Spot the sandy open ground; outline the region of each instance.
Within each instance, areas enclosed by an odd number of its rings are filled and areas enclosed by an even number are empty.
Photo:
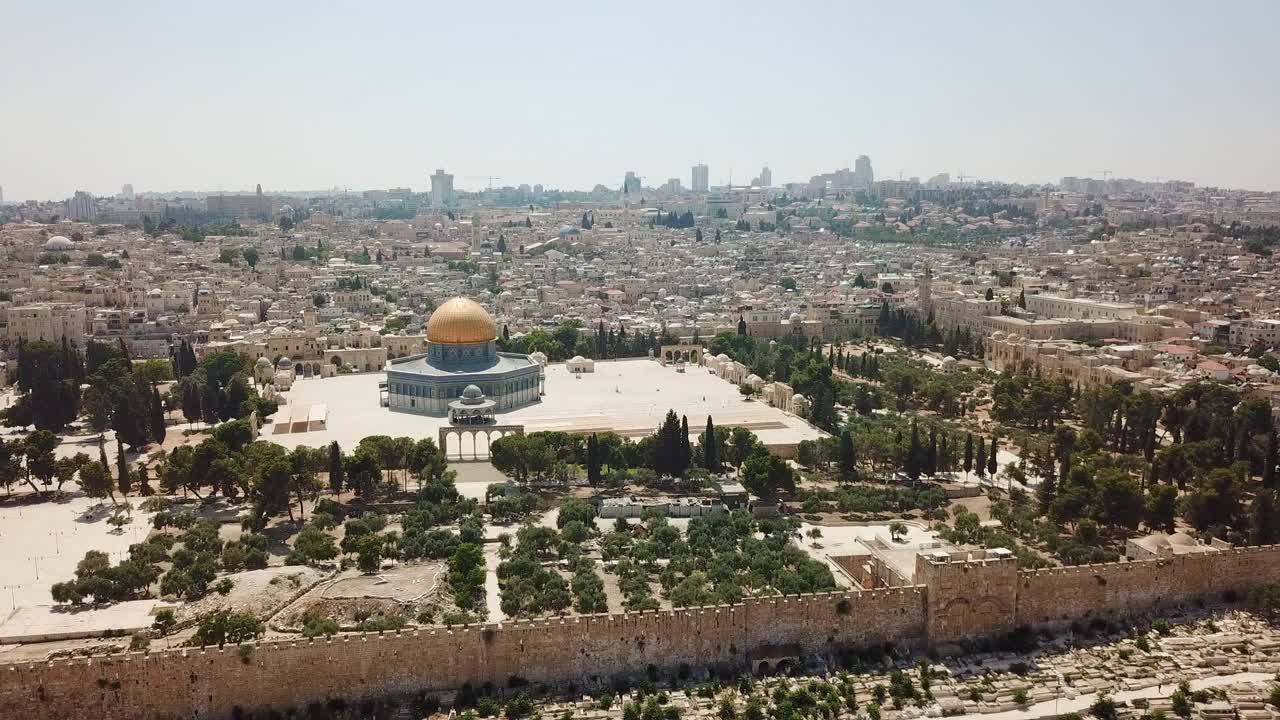
[[[83,497],[74,497],[62,502],[51,501],[0,508],[0,636],[27,635],[55,635],[92,629],[118,629],[150,624],[145,619],[154,602],[125,603],[105,610],[84,610],[73,613],[52,611],[51,585],[72,578],[77,564],[90,549],[107,553],[114,564],[127,557],[129,545],[144,540],[149,532],[151,514],[134,509],[131,522],[118,532],[107,522],[112,504]]]
[[[13,608],[36,605],[53,605],[49,589],[54,583],[72,578],[77,564],[90,549],[107,553],[114,564],[126,558],[129,545],[144,540],[149,532],[151,515],[134,508],[131,522],[118,533],[107,521],[112,507],[109,501],[100,501],[82,497],[74,497],[63,502],[48,502],[0,507],[0,581],[0,608]]]

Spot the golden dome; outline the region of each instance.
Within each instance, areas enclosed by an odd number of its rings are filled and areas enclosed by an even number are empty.
[[[434,343],[454,344],[471,343],[482,343],[495,340],[497,336],[496,326],[492,318],[484,308],[474,301],[461,297],[454,297],[441,305],[432,313],[427,325],[427,341]]]

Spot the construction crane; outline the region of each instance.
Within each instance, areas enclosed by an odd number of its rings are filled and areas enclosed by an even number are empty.
[[[491,191],[493,187],[493,180],[500,180],[503,178],[496,176],[463,176],[467,179],[478,179],[487,180],[487,190]]]

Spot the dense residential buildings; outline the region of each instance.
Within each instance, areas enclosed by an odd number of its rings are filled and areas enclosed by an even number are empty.
[[[512,619],[582,616],[537,626],[551,648],[562,648],[565,626],[600,634],[619,674],[636,669],[619,645],[659,609],[672,641],[724,630],[714,612],[770,612],[768,626],[732,624],[732,641],[694,659],[760,673],[796,659],[830,655],[830,644],[903,641],[941,647],[1096,621],[1099,606],[1114,623],[1157,607],[1256,589],[1280,557],[1243,509],[1267,492],[1238,461],[1183,480],[1186,450],[1260,455],[1280,414],[1280,269],[1272,254],[1280,195],[1169,183],[1070,181],[1048,186],[875,176],[865,155],[853,167],[777,184],[767,166],[747,185],[710,186],[707,166],[647,188],[637,170],[585,192],[556,191],[531,183],[464,192],[440,169],[425,192],[411,188],[294,192],[136,193],[3,207],[0,245],[0,383],[10,423],[62,424],[58,460],[101,500],[117,490],[130,500],[160,484],[165,503],[233,508],[217,582],[232,596],[260,601],[276,587],[241,573],[287,578],[273,632],[300,638],[333,611],[336,632],[411,623],[429,632],[389,635],[376,643],[446,643],[453,670],[422,670],[410,690],[511,678],[515,672],[464,643],[515,643]],[[769,553],[775,541],[800,568],[752,591],[710,595],[723,582],[691,571],[676,583],[624,581],[636,563],[613,546],[685,542],[735,509],[750,552]],[[30,576],[13,581],[15,620],[0,620],[0,638],[31,654],[51,634],[12,631],[40,601],[82,603],[79,558],[51,556],[60,589]],[[90,498],[76,497],[77,511],[39,515],[40,533],[124,558],[135,537],[92,532]],[[155,598],[135,598],[137,618],[77,613],[75,633],[117,635],[120,622],[172,648],[187,638],[158,629]],[[32,493],[14,472],[16,523],[40,514],[38,444],[21,440]],[[37,707],[29,679],[63,671],[39,655],[9,679],[0,707]],[[245,570],[236,553],[286,535],[295,547]],[[51,417],[48,407],[77,400],[75,368],[96,366],[79,389],[93,412]],[[512,572],[538,573],[554,610],[529,602]],[[1203,508],[1236,473],[1230,526]],[[167,578],[165,602],[189,613],[206,601]],[[92,421],[121,437],[75,460]],[[389,622],[366,615],[370,597],[416,612]],[[529,528],[475,549],[500,516]],[[556,560],[521,546],[543,530],[557,537]],[[313,704],[321,693],[305,684],[270,696]],[[142,413],[162,439],[124,438]],[[337,507],[346,517],[342,549],[327,550]],[[1067,431],[1080,465],[1063,471],[1059,435]],[[327,653],[317,641],[290,647],[307,663]],[[592,533],[605,514],[641,521]],[[791,622],[796,629],[784,646],[763,642]],[[455,590],[469,581],[476,595],[462,611]],[[364,681],[384,671],[382,658],[352,675]],[[534,488],[541,494],[528,512],[510,509]],[[254,646],[243,642],[234,663],[241,674]],[[479,557],[467,578],[447,568]],[[848,624],[863,603],[874,621]],[[398,530],[378,533],[386,507]],[[1178,415],[1220,412],[1175,426]],[[536,663],[548,684],[567,680]],[[434,632],[456,622],[485,628]],[[127,367],[134,375],[99,395]],[[324,558],[301,557],[313,540]],[[148,477],[147,490],[120,484]]]
[[[1062,367],[1082,357],[1084,366],[1149,369],[1160,351],[1113,353],[1110,346],[1189,347],[1205,362],[1217,354],[1280,344],[1280,314],[1270,299],[1271,258],[1224,234],[1224,221],[1246,206],[1258,218],[1280,205],[1272,196],[1169,183],[1107,185],[1117,194],[1087,199],[1088,184],[1066,178],[1059,186],[958,185],[875,179],[869,157],[859,156],[853,167],[776,189],[766,167],[751,187],[710,189],[706,165],[694,165],[689,191],[676,179],[648,192],[635,171],[626,171],[621,193],[584,194],[578,201],[501,205],[508,193],[534,193],[535,185],[456,194],[452,175],[436,170],[429,195],[406,188],[300,197],[252,192],[168,200],[126,191],[107,199],[78,192],[63,211],[41,216],[38,207],[20,206],[0,232],[8,258],[4,279],[4,337],[84,342],[86,338],[122,338],[152,356],[187,337],[196,347],[241,346],[254,357],[288,355],[307,373],[338,360],[358,369],[380,369],[385,361],[424,351],[424,325],[434,305],[454,295],[479,296],[496,323],[515,338],[574,319],[579,325],[705,338],[736,328],[740,318],[754,338],[804,337],[833,341],[876,334],[885,308],[916,313],[942,330],[960,329],[991,340],[988,364],[996,368],[1029,359]],[[150,227],[203,212],[209,222],[231,223],[239,234],[189,239]],[[942,246],[912,249],[911,241],[935,235],[967,243],[965,257]],[[1119,226],[1103,219],[1121,207],[1141,218]],[[292,339],[307,341],[284,353],[271,346]],[[943,192],[963,192],[964,202],[944,200]],[[396,219],[377,219],[394,208]]]

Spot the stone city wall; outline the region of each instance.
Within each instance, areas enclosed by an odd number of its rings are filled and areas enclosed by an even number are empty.
[[[1280,546],[1251,546],[1159,559],[1047,569],[1019,573],[1016,615],[1011,625],[1054,626],[1097,617],[1109,619],[1153,611],[1202,599],[1208,602],[1221,602],[1227,592],[1234,592],[1241,601],[1249,589],[1260,584],[1280,581]]]
[[[1021,626],[1057,625],[1096,617],[1115,618],[1198,600],[1219,601],[1227,590],[1242,595],[1257,584],[1280,581],[1280,545],[1221,550],[1166,559],[1020,572],[1011,558],[989,557],[965,561],[957,555],[918,559],[915,586],[749,600],[739,605],[508,623],[381,635],[345,635],[331,640],[263,642],[240,648],[186,650],[0,666],[0,718],[127,720],[149,718],[231,718],[237,708],[247,712],[296,709],[338,698],[349,701],[480,686],[509,687],[514,677],[535,683],[605,684],[619,677],[639,678],[651,669],[668,672],[680,666],[739,672],[748,669],[753,656],[786,654],[785,647],[804,654],[822,654],[883,643],[944,642],[1007,632]]]
[[[420,692],[455,690],[465,685],[508,687],[514,677],[534,682],[608,683],[617,676],[642,677],[651,668],[668,671],[684,663],[693,668],[746,670],[752,653],[768,647],[793,646],[809,653],[924,638],[924,595],[920,588],[892,589],[751,600],[739,605],[615,615],[604,615],[380,635],[346,635],[331,640],[263,642],[248,646],[63,660],[0,667],[0,718],[119,720],[137,718],[231,718],[236,708],[248,711],[300,709],[335,697],[349,701]]]

